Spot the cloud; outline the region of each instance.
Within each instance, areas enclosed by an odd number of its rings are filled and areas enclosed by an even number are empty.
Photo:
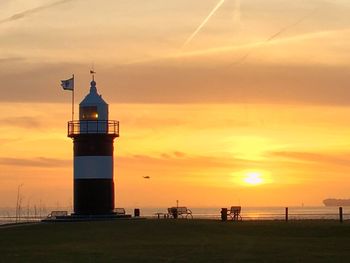
[[[176,151],[172,153],[174,154],[174,155],[179,158],[182,158],[186,156],[186,154],[182,152]]]
[[[0,165],[12,166],[27,167],[34,167],[49,168],[64,167],[72,164],[72,161],[70,160],[55,159],[53,158],[39,157],[30,159],[18,158],[14,158],[0,157]]]
[[[143,169],[150,168],[156,170],[163,170],[167,169],[182,170],[203,171],[203,169],[226,169],[231,172],[237,170],[241,170],[247,168],[261,167],[263,163],[260,161],[245,160],[237,158],[226,158],[213,156],[187,155],[176,151],[169,154],[162,154],[158,157],[144,155],[122,156],[117,158],[118,165],[126,165],[134,167],[138,167]]]
[[[11,143],[20,141],[20,138],[0,138],[0,145],[1,143],[4,147],[5,144],[11,144]]]
[[[13,62],[22,61],[26,59],[22,57],[3,57],[1,58],[0,59],[0,63],[6,63]]]
[[[74,0],[60,0],[62,1],[57,1],[50,4],[43,5],[41,6],[26,10],[25,11],[14,14],[11,16],[7,18],[0,20],[0,25],[3,24],[11,22],[17,20],[22,19],[33,14],[40,12],[65,3],[73,1]]]
[[[103,86],[114,86],[113,82],[118,84],[113,92],[104,92],[104,97],[126,102],[150,103],[268,103],[327,104],[349,104],[350,98],[348,71],[347,67],[287,65],[274,65],[264,66],[251,64],[242,66],[231,71],[218,72],[209,68],[195,67],[173,67],[169,65],[151,66],[139,66],[124,68],[116,68],[114,74],[109,77]]]
[[[6,126],[21,127],[19,128],[33,129],[41,127],[42,123],[39,121],[37,117],[26,116],[22,116],[20,117],[4,118],[0,119],[0,123],[2,124],[2,127]]]
[[[305,162],[307,162],[325,164],[330,164],[350,167],[350,153],[345,153],[325,154],[321,153],[305,152],[282,151],[277,151],[279,152],[273,152],[269,154],[270,156],[279,157],[295,160]]]
[[[312,66],[294,65],[273,65],[265,66],[250,64],[244,64],[230,71],[220,72],[204,67],[195,67],[190,65],[179,67],[175,65],[168,64],[156,66],[142,65],[106,67],[101,66],[97,78],[97,86],[99,91],[108,103],[175,103],[179,104],[190,103],[278,103],[322,105],[349,105],[350,99],[350,80],[348,76],[348,66],[328,66],[316,65]],[[70,93],[64,92],[60,86],[60,80],[74,73],[77,77],[75,98],[78,103],[88,92],[90,78],[86,65],[75,64],[46,64],[27,70],[19,68],[17,72],[6,73],[0,70],[0,77],[3,87],[0,99],[3,102],[71,102]]]
[[[170,153],[163,153],[160,155],[161,157],[166,159],[173,158],[182,158],[186,157],[186,154],[182,152],[176,151],[173,152],[169,154]]]

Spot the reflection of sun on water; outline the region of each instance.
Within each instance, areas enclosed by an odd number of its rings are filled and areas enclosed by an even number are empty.
[[[264,183],[264,181],[260,172],[249,172],[245,173],[245,176],[243,180],[246,184],[253,185],[258,185]]]

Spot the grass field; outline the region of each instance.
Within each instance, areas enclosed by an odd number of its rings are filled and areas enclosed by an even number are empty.
[[[334,221],[293,221],[287,222],[275,221],[227,222],[200,220],[119,220],[121,221],[68,223],[55,223],[31,225],[5,228],[0,226],[0,262],[126,262],[350,262],[350,222],[341,223]]]

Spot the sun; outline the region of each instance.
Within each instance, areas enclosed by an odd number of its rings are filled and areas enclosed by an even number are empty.
[[[246,184],[251,185],[259,185],[264,183],[263,177],[261,172],[247,172],[244,177],[243,180]]]

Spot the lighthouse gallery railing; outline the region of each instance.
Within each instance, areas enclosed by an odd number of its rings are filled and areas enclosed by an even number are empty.
[[[119,122],[117,121],[110,120],[106,121],[100,120],[93,121],[95,120],[84,120],[80,121],[69,121],[68,124],[68,137],[74,137],[75,135],[86,134],[104,134],[115,135],[117,138],[119,135]]]

